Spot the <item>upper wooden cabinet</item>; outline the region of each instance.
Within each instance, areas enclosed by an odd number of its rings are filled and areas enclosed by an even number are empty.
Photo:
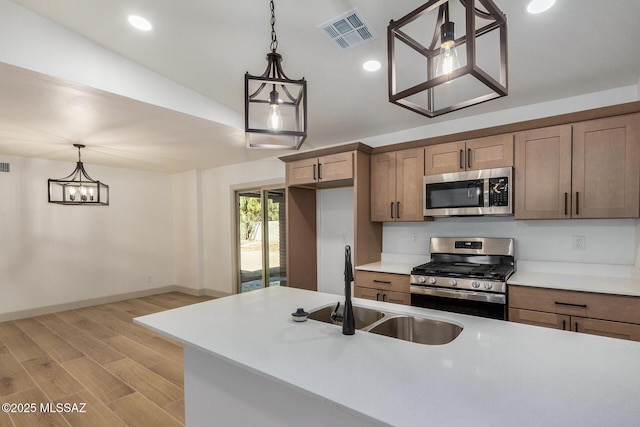
[[[426,147],[425,152],[425,175],[455,172],[513,166],[513,134],[505,134],[465,141],[433,145]]]
[[[572,218],[621,218],[638,217],[640,213],[640,114],[627,116],[595,120],[573,125],[572,192]]]
[[[640,210],[640,114],[601,119],[574,124],[520,132],[516,134],[515,160],[515,219],[597,218],[624,218],[639,217]]]
[[[316,185],[324,183],[340,185],[342,181],[344,184],[353,179],[353,154],[350,152],[344,152],[315,158],[305,159],[294,161],[287,163],[287,186]]]
[[[380,260],[382,249],[382,224],[372,222],[370,218],[371,194],[370,184],[371,148],[361,143],[354,143],[341,146],[294,154],[279,158],[286,163],[286,264],[287,286],[317,291],[318,284],[317,217],[318,213],[317,192],[328,188],[353,186],[353,262],[355,266],[371,263]]]
[[[422,203],[422,183],[424,172],[424,149],[420,148],[378,154],[371,156],[371,220],[376,222],[397,221],[424,221]]]
[[[571,141],[572,129],[570,125],[566,125],[528,131],[517,133],[515,139],[515,190],[514,194],[516,219],[545,219],[569,217],[571,211],[569,198],[571,193]]]

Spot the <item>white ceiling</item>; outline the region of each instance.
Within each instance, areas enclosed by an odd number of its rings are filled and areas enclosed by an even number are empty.
[[[278,52],[282,54],[285,73],[292,78],[306,77],[308,84],[309,136],[303,148],[315,148],[498,110],[636,84],[640,75],[640,56],[636,53],[640,36],[640,1],[557,0],[554,8],[544,14],[530,15],[525,11],[528,0],[494,0],[508,18],[509,58],[509,96],[432,119],[388,103],[386,63],[386,27],[391,19],[398,19],[425,2],[420,0],[325,0],[321,1],[275,0]],[[172,173],[217,166],[273,156],[273,151],[245,149],[243,130],[0,63],[0,153],[70,161],[75,161],[76,152],[70,144],[81,142],[88,146],[82,160],[91,163]],[[270,39],[268,0],[190,0],[184,3],[173,0],[14,0],[12,1],[110,50],[148,68],[241,114],[243,110],[243,73],[261,74],[265,68]],[[356,7],[378,36],[376,40],[342,52],[335,47],[317,26]],[[152,31],[144,34],[129,27],[126,18],[131,13],[145,16],[155,25]],[[360,65],[373,57],[384,64],[378,73],[366,73]]]

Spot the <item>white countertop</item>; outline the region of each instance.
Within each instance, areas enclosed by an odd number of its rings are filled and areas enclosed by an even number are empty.
[[[136,318],[135,322],[229,362],[334,403],[371,421],[395,425],[467,426],[471,425],[516,426],[633,426],[640,424],[640,343],[575,333],[450,313],[359,299],[354,299],[355,305],[383,308],[387,311],[412,313],[460,324],[465,328],[458,338],[449,344],[437,346],[422,345],[359,331],[353,336],[344,336],[338,326],[310,320],[302,323],[293,322],[290,315],[299,306],[308,310],[334,304],[340,298],[334,295],[280,287],[273,287]]]
[[[578,275],[570,274],[545,273],[516,271],[508,281],[508,285],[515,285],[548,288],[566,290],[591,292],[635,296],[640,296],[640,279],[625,278],[606,276]]]
[[[521,260],[517,262],[517,271],[506,281],[510,285],[538,287],[556,289],[613,294],[635,296],[640,296],[640,270],[632,266],[620,265],[590,264],[550,262],[544,262]],[[357,266],[356,270],[409,275],[413,267],[428,261],[424,259],[396,254],[387,254],[381,261],[363,265]]]
[[[386,262],[380,261],[355,267],[356,270],[377,272],[410,275],[411,269],[417,265],[415,264],[406,263],[398,262]]]
[[[429,261],[429,257],[425,255],[407,255],[401,254],[381,253],[381,261],[371,263],[357,266],[354,268],[358,270],[388,273],[410,275],[412,268],[418,265],[425,263]]]

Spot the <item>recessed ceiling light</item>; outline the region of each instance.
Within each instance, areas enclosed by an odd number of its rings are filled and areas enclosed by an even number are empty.
[[[380,69],[381,68],[381,64],[379,61],[375,60],[367,60],[363,65],[363,69],[370,72],[374,72]]]
[[[129,23],[134,27],[142,31],[148,31],[152,29],[152,26],[150,22],[146,19],[142,17],[135,15],[130,15],[128,18]]]
[[[527,5],[527,10],[529,13],[536,14],[543,12],[551,8],[554,4],[556,0],[533,0]]]

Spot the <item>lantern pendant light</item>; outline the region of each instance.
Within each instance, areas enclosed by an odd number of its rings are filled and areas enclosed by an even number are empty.
[[[508,95],[507,60],[507,24],[506,17],[491,0],[431,0],[396,21],[391,21],[387,29],[389,101],[403,107],[428,117],[433,117]],[[435,24],[433,36],[428,43],[422,43],[424,29],[432,28],[417,22],[429,22],[429,16]],[[456,37],[454,21],[450,15],[450,8],[453,15],[455,5],[459,12],[456,16],[461,23],[462,33]]]
[[[65,205],[74,205],[105,206],[109,205],[109,186],[100,181],[94,180],[88,175],[81,160],[81,150],[86,145],[78,144],[74,144],[74,147],[78,148],[78,161],[75,170],[69,175],[63,178],[48,180],[48,202]]]
[[[276,52],[278,43],[275,27],[275,12],[273,0],[270,0],[271,16],[271,50],[266,57],[268,64],[263,74],[256,76],[245,72],[245,137],[247,148],[299,149],[307,137],[307,88],[305,79],[294,80],[287,77],[282,69],[282,56]]]

